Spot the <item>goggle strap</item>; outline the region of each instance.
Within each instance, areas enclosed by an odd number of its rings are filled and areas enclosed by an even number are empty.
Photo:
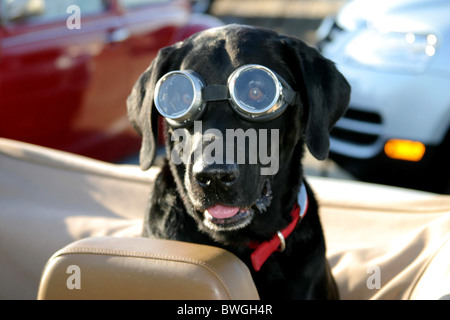
[[[228,87],[224,85],[209,85],[202,88],[202,100],[206,102],[219,101],[227,101],[231,99],[229,94]],[[299,102],[299,97],[298,93],[290,89],[283,89],[283,95],[286,102],[290,105],[297,105]]]
[[[209,85],[207,86],[202,88],[202,100],[206,102],[217,101],[225,101],[230,99],[228,88],[227,86],[223,85]]]
[[[287,88],[283,89],[283,95],[285,100],[288,104],[293,106],[298,104],[299,102],[299,97],[298,93],[290,89],[285,89]]]

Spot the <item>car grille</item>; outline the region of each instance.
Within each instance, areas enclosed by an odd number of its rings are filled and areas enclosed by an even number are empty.
[[[344,116],[345,118],[366,122],[377,124],[381,124],[382,120],[381,116],[377,113],[373,112],[363,111],[351,108],[349,108],[346,112]]]
[[[381,134],[382,124],[382,118],[378,113],[360,110],[353,108],[349,108],[341,120],[336,125],[331,132],[332,137],[338,140],[362,146],[374,144],[378,139]]]

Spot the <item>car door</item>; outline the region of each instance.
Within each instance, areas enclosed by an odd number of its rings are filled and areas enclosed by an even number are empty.
[[[151,62],[156,56],[160,49],[182,39],[185,34],[185,28],[189,24],[191,17],[189,2],[182,0],[118,0],[118,5],[123,15],[123,25],[127,32],[128,38],[126,41],[128,60],[127,68],[129,73],[127,86],[130,93],[134,84],[142,72],[147,69]],[[159,134],[159,143],[163,144],[163,135]]]
[[[123,24],[129,36],[126,42],[127,46],[129,78],[130,92],[132,86],[142,72],[148,67],[150,63],[157,54],[160,48],[173,44],[173,42],[180,40],[180,36],[183,29],[188,23],[190,18],[190,10],[188,1],[172,0],[118,0],[118,4],[122,11],[124,20]]]
[[[121,19],[113,0],[0,0],[1,31],[0,48],[0,136],[38,144],[101,158],[106,158],[111,155],[103,154],[102,143],[114,136],[124,127],[124,99],[128,92],[127,81],[126,48],[114,32],[121,29]]]

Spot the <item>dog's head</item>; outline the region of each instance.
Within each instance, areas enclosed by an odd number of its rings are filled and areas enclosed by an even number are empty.
[[[211,99],[203,104],[203,111],[190,121],[178,123],[172,121],[166,122],[166,148],[171,170],[188,213],[196,220],[200,228],[216,240],[228,243],[268,236],[285,225],[302,180],[301,160],[305,142],[312,155],[321,160],[327,157],[329,146],[329,132],[334,124],[344,114],[349,101],[350,87],[331,61],[324,58],[315,50],[297,39],[281,35],[265,29],[235,25],[230,25],[199,33],[184,41],[163,49],[137,82],[127,102],[130,120],[142,137],[140,156],[141,169],[147,170],[151,165],[155,156],[157,130],[159,114],[154,102],[155,89],[158,81],[169,72],[180,70],[189,70],[202,79],[203,85],[214,87],[209,94],[223,94],[223,88],[230,87],[229,78],[238,68],[248,65],[263,66],[279,79],[283,86],[296,93],[276,116],[254,121],[251,116],[244,116],[236,111],[236,103],[224,98]],[[252,100],[258,100],[266,93],[254,87],[244,88]],[[253,79],[253,84],[264,80]],[[187,97],[189,104],[193,97]]]

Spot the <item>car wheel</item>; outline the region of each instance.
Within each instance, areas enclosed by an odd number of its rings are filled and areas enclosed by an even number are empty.
[[[436,151],[434,155],[431,167],[431,171],[430,173],[433,180],[429,183],[436,185],[436,192],[450,194],[450,157],[450,129],[449,129],[443,141]]]

